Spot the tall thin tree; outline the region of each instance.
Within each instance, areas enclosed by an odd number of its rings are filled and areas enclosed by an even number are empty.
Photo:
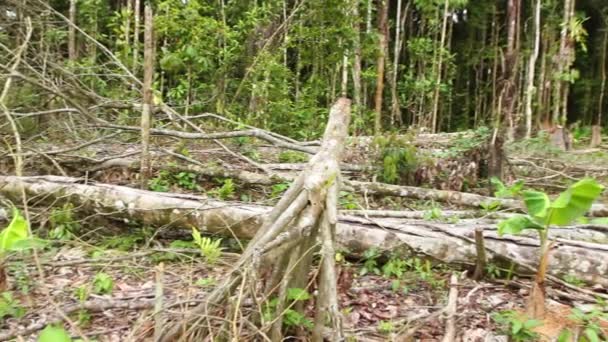
[[[141,121],[142,146],[141,161],[141,187],[145,188],[151,173],[150,156],[149,150],[150,140],[151,115],[153,104],[153,97],[152,86],[154,71],[154,64],[155,58],[153,30],[153,12],[150,3],[146,3],[144,11],[144,69],[143,92],[143,101]]]
[[[537,93],[534,87],[535,73],[536,63],[539,55],[540,45],[541,17],[541,0],[537,0],[534,13],[534,48],[529,60],[528,67],[526,97],[525,109],[526,121],[526,138],[530,138],[532,130],[532,115],[533,117],[532,105],[533,99]]]
[[[380,135],[382,128],[382,110],[383,96],[385,72],[385,65],[386,53],[388,42],[388,16],[389,0],[379,0],[379,11],[378,32],[379,38],[378,43],[377,72],[377,76],[375,98],[375,120],[374,131],[376,135]]]

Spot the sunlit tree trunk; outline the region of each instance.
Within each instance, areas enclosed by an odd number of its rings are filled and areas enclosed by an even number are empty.
[[[557,65],[556,72],[558,77],[562,78],[569,68],[569,49],[568,43],[569,39],[568,35],[569,31],[568,29],[572,14],[573,14],[574,0],[564,0],[564,9],[560,39],[560,49],[557,58]],[[553,115],[552,120],[554,124],[560,123],[564,125],[562,107],[567,100],[564,100],[564,90],[567,85],[560,79],[559,79],[554,83],[553,102]]]
[[[517,36],[519,21],[518,15],[521,0],[509,0],[507,6],[507,45],[505,53],[505,61],[502,76],[503,85],[500,97],[502,118],[506,121],[507,127],[506,139],[511,142],[514,138],[514,132],[517,124],[514,112],[517,92],[517,61],[518,57],[517,44]]]
[[[385,64],[388,36],[388,0],[379,0],[379,11],[380,9],[378,26],[379,36],[377,66],[377,77],[375,97],[375,120],[374,131],[376,135],[380,135],[382,128],[382,108],[384,84],[385,72]]]
[[[603,108],[604,96],[606,81],[606,57],[608,45],[608,32],[607,21],[604,17],[604,30],[602,42],[602,51],[600,61],[600,68],[601,80],[599,96],[598,95],[597,113],[594,124],[592,130],[591,147],[595,147],[601,145],[601,132],[602,120]]]
[[[538,58],[540,47],[541,11],[541,0],[537,0],[534,15],[534,36],[535,38],[533,51],[529,59],[528,70],[525,111],[526,119],[526,138],[530,138],[532,130],[532,104],[534,96],[537,94],[534,87],[535,74],[536,62]]]
[[[146,2],[144,13],[144,64],[143,97],[143,101],[141,121],[142,142],[141,165],[141,187],[145,188],[149,179],[151,170],[149,151],[151,119],[151,115],[153,104],[153,98],[152,87],[154,68],[154,53],[153,20],[153,12],[150,4]]]
[[[68,34],[68,57],[71,62],[77,59],[76,40],[76,30],[73,25],[69,25]],[[74,24],[76,24],[76,13],[77,9],[76,4],[76,0],[70,0],[69,5],[69,20]]]
[[[134,0],[134,24],[133,47],[133,56],[132,69],[134,74],[137,75],[138,66],[139,60],[139,45],[140,41],[139,36],[139,31],[141,11],[140,6],[141,8],[140,0]]]
[[[395,18],[395,36],[392,67],[391,74],[391,124],[402,123],[401,112],[399,98],[397,87],[398,83],[399,61],[402,45],[402,37],[401,37],[408,13],[410,3],[409,0],[402,14],[401,8],[402,6],[402,0],[397,0],[397,12]]]
[[[362,68],[362,57],[360,33],[359,12],[359,0],[352,0],[352,5],[354,36],[354,51],[352,71],[353,81],[353,100],[354,104],[353,113],[353,117],[358,118],[363,109],[362,98],[362,82],[361,78]]]
[[[449,9],[449,0],[445,0],[444,6],[443,17],[439,50],[437,53],[438,56],[435,69],[436,71],[436,80],[433,99],[433,106],[431,116],[431,130],[434,134],[438,129],[437,120],[438,122],[438,112],[440,97],[440,86],[442,81],[444,48],[447,34],[447,29]]]

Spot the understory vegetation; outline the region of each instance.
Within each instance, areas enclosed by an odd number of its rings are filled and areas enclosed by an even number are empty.
[[[85,0],[5,0],[0,2],[0,279],[0,341],[317,341],[608,341],[608,150],[605,120],[608,41],[608,2],[601,0]]]

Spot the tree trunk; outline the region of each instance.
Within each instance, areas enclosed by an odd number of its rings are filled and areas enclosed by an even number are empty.
[[[517,66],[518,64],[517,35],[519,24],[519,18],[518,16],[521,0],[508,0],[507,15],[507,47],[505,53],[505,61],[502,79],[503,84],[500,101],[502,104],[501,110],[504,121],[507,125],[507,132],[506,137],[507,141],[513,141],[516,127],[518,123],[515,114],[515,107],[517,91]]]
[[[151,116],[153,104],[152,81],[153,83],[155,53],[154,48],[153,25],[153,15],[151,5],[146,3],[144,13],[145,18],[144,45],[144,71],[143,94],[143,99],[141,123],[142,144],[141,163],[141,187],[146,189],[151,170],[149,151],[150,138]]]
[[[397,12],[395,18],[395,36],[393,54],[393,60],[391,70],[391,126],[396,123],[401,123],[401,115],[397,85],[399,66],[399,59],[401,44],[401,35],[403,24],[401,12],[402,0],[397,0]],[[402,17],[407,16],[407,6],[406,8]]]
[[[377,76],[375,98],[375,122],[374,129],[375,135],[379,135],[382,130],[382,108],[384,84],[385,72],[385,64],[388,36],[388,0],[379,0],[379,8],[378,37],[379,35],[377,66]]]
[[[594,148],[601,144],[601,132],[602,120],[603,108],[604,96],[606,81],[606,57],[608,46],[608,21],[604,20],[604,31],[602,43],[602,52],[600,60],[600,69],[601,79],[600,90],[598,98],[598,110],[596,118],[595,123],[592,127],[592,134],[590,147]]]
[[[140,41],[139,34],[139,30],[141,13],[141,5],[140,0],[134,0],[134,24],[133,47],[133,60],[132,65],[133,75],[137,75],[139,59],[139,45]]]
[[[438,115],[440,96],[440,87],[442,79],[443,63],[444,48],[447,34],[447,26],[449,10],[449,0],[445,0],[444,6],[442,26],[440,42],[439,49],[436,53],[438,54],[437,60],[435,64],[434,70],[436,70],[436,80],[433,98],[433,107],[431,115],[431,132],[436,133],[438,129],[437,120],[438,122]]]
[[[528,72],[525,109],[526,121],[526,138],[530,138],[532,130],[532,115],[533,117],[532,103],[535,96],[538,92],[534,88],[536,62],[538,58],[540,47],[541,16],[541,0],[537,0],[534,15],[534,46],[532,54],[531,54],[528,66]]]
[[[359,0],[353,0],[352,3],[353,9],[352,14],[353,12],[354,46],[354,53],[352,70],[353,82],[353,117],[359,120],[359,114],[363,112],[362,93],[362,81],[361,77],[362,71],[362,57],[359,16]]]
[[[75,26],[69,24],[68,35],[68,57],[70,61],[74,61],[77,59],[76,36],[76,31]],[[70,0],[69,5],[69,20],[74,24],[76,24],[76,13],[77,9],[76,4],[76,0]]]

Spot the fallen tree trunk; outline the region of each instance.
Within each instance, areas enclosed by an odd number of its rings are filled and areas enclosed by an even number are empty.
[[[126,187],[103,184],[83,184],[80,180],[58,176],[28,177],[0,176],[0,194],[16,203],[20,202],[19,180],[24,186],[31,205],[61,205],[68,202],[88,214],[95,213],[120,219],[126,219],[157,227],[197,227],[203,231],[246,239],[253,237],[269,208],[264,206],[223,202],[197,196],[151,192]],[[489,258],[506,258],[521,266],[537,261],[538,240],[535,235],[498,237],[495,224],[470,220],[461,220],[454,224],[397,218],[367,218],[342,216],[337,228],[337,243],[356,255],[374,246],[386,252],[404,247],[414,252],[424,254],[443,262],[473,265],[475,260],[474,230],[478,227],[483,227]],[[549,273],[555,275],[571,274],[582,280],[608,286],[608,246],[604,244],[608,239],[608,229],[603,226],[585,226],[566,229],[551,229],[551,235],[559,241],[551,255]]]
[[[448,190],[442,190],[390,184],[377,182],[364,182],[344,179],[344,190],[352,191],[363,194],[378,196],[388,196],[401,197],[422,200],[430,200],[462,206],[479,208],[486,204],[494,202],[500,203],[500,208],[520,211],[525,207],[521,200],[498,198],[463,192]],[[198,164],[166,166],[164,168],[170,171],[178,172],[182,171],[193,172],[205,177],[220,177],[233,178],[245,184],[271,185],[282,182],[289,182],[293,180],[293,176],[286,174],[278,174],[268,175],[242,170],[229,170],[218,166],[204,165]],[[88,170],[97,172],[114,167],[139,170],[139,161],[131,158],[117,158],[108,160]],[[603,217],[608,216],[608,207],[601,204],[594,204],[588,215],[594,217]],[[280,164],[271,164],[273,169],[281,169]],[[289,169],[295,164],[286,164]]]

